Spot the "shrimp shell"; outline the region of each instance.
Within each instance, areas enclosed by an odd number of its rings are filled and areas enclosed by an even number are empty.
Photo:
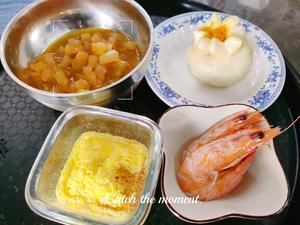
[[[251,113],[247,117],[245,122],[239,120],[235,122],[237,117],[245,114],[245,110],[224,119],[209,130],[209,134],[205,134],[189,146],[177,173],[177,179],[180,187],[186,195],[195,197],[198,196],[200,200],[212,200],[223,196],[232,190],[239,184],[249,165],[257,149],[261,146],[280,134],[280,128],[275,128],[264,130],[258,125],[262,118],[261,114],[257,112]],[[226,123],[233,123],[236,127],[230,128]],[[219,131],[224,131],[225,128],[227,134],[223,134]],[[212,134],[217,134],[218,138],[214,138]]]

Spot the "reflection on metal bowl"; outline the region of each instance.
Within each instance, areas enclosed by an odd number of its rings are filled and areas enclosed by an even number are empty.
[[[149,16],[142,7],[132,0],[123,1],[113,0],[88,0],[84,1],[68,0],[46,0],[44,1],[37,1],[29,5],[16,15],[7,26],[2,36],[1,43],[1,60],[4,67],[9,76],[22,87],[34,98],[38,101],[47,106],[57,110],[63,111],[72,106],[92,104],[97,105],[104,105],[109,103],[118,98],[128,95],[139,83],[143,77],[150,60],[152,48],[152,40],[153,26]],[[87,92],[70,94],[52,93],[44,91],[32,87],[19,80],[15,74],[18,67],[26,67],[27,63],[41,52],[55,40],[59,37],[73,30],[88,27],[92,27],[107,28],[120,31],[130,37],[139,45],[142,55],[140,63],[129,73],[119,80],[105,87]]]

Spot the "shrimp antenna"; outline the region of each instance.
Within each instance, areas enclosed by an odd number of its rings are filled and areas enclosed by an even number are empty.
[[[300,114],[291,124],[280,132],[281,134],[285,132],[286,131],[291,127],[300,119]]]

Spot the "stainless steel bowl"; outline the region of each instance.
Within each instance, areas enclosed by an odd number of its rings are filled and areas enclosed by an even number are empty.
[[[1,44],[1,60],[4,67],[9,76],[22,87],[34,98],[38,101],[47,106],[57,110],[63,111],[72,106],[92,104],[97,105],[104,105],[109,103],[118,98],[128,95],[139,83],[143,77],[150,60],[152,49],[152,42],[153,26],[149,16],[144,9],[133,0],[40,0],[32,3],[17,14],[10,22],[7,26],[2,35]],[[112,84],[99,89],[83,93],[62,94],[43,91],[30,86],[23,82],[15,75],[18,67],[26,67],[27,63],[34,57],[40,53],[51,43],[56,39],[64,34],[73,30],[88,27],[93,27],[108,28],[121,31],[131,37],[140,46],[143,58],[140,63],[128,74],[116,82]]]

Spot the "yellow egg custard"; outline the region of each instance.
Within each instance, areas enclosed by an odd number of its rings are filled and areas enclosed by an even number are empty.
[[[133,196],[137,197],[140,196],[144,181],[148,158],[148,151],[146,146],[138,141],[125,138],[104,133],[94,132],[85,132],[77,139],[61,173],[56,189],[57,200],[64,205],[72,209],[90,214],[116,216],[130,216],[139,202],[139,200],[133,201],[122,201],[123,197],[129,198]]]

